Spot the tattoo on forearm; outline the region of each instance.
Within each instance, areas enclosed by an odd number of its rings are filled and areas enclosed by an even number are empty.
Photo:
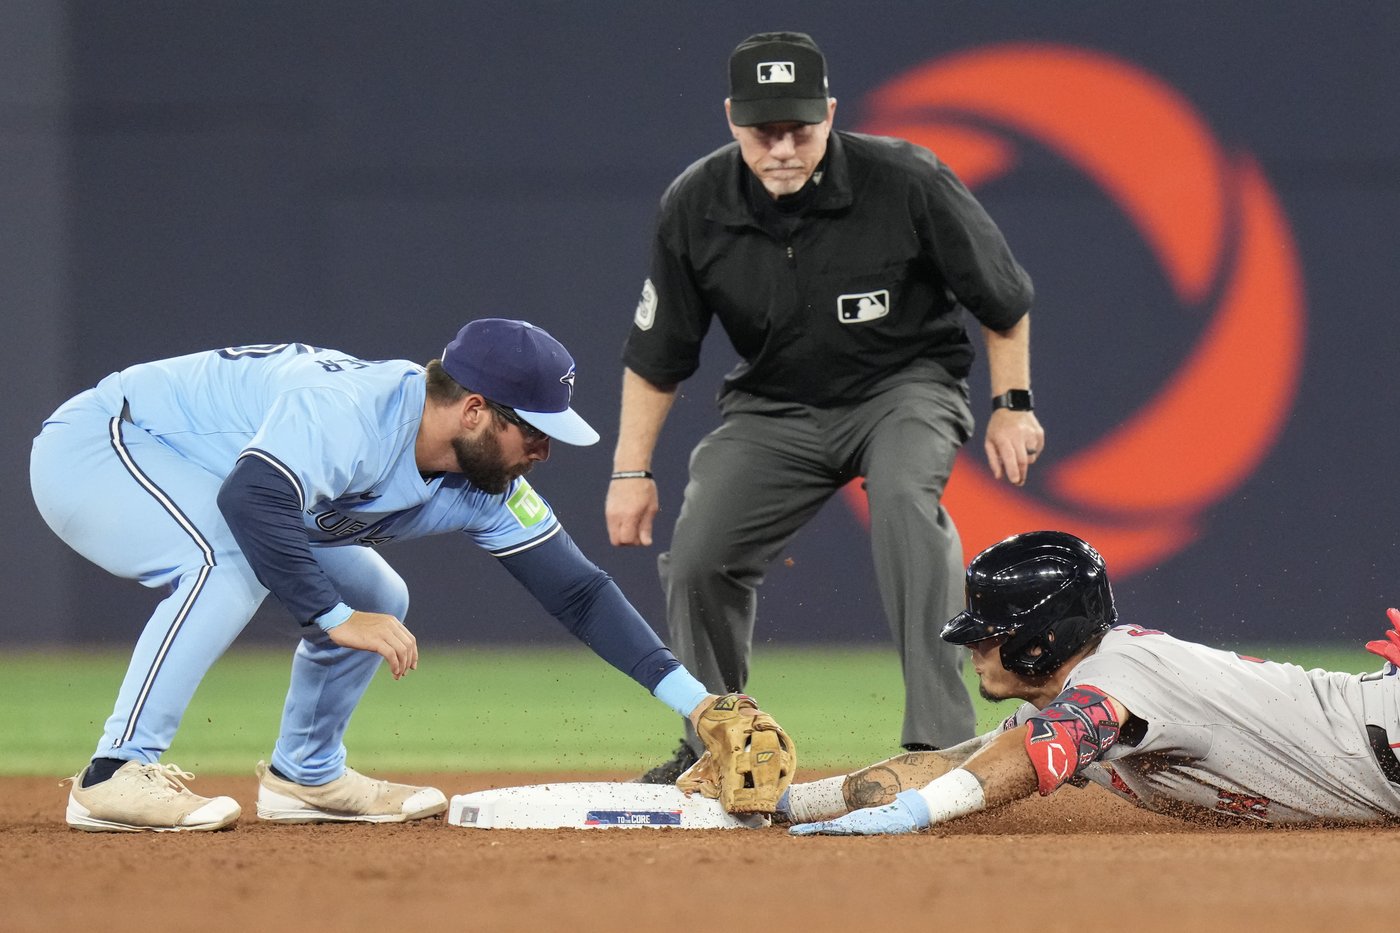
[[[853,809],[890,804],[896,795],[904,790],[922,787],[961,764],[986,745],[998,733],[994,732],[973,738],[949,749],[930,751],[907,752],[848,775],[843,785],[842,792],[846,805]]]
[[[904,789],[899,775],[889,768],[882,765],[876,765],[855,774],[847,781],[844,793],[847,804],[853,808],[861,808],[889,803],[897,793]]]

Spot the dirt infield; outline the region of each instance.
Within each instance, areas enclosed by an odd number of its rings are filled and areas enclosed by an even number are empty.
[[[1400,864],[1400,828],[1304,830],[1202,829],[1135,810],[1096,790],[1065,790],[1047,800],[1033,800],[912,838],[791,838],[782,829],[693,831],[670,829],[520,831],[459,829],[437,820],[405,826],[268,826],[256,821],[253,778],[200,778],[196,791],[234,796],[245,812],[235,830],[209,834],[91,834],[69,831],[61,820],[66,791],[54,779],[0,778],[0,931],[321,930],[621,931],[744,930],[759,933],[830,930],[1065,930],[1108,925],[1132,930],[1351,931],[1396,929],[1396,866]],[[617,775],[383,775],[442,787],[448,794],[545,781],[622,779]]]

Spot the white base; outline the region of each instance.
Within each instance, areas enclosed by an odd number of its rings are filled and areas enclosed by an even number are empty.
[[[701,829],[761,828],[769,825],[769,818],[760,814],[731,815],[725,812],[717,801],[695,794],[688,797],[673,785],[655,785],[631,783],[581,782],[521,786],[482,791],[451,797],[447,818],[449,824],[470,828],[491,829],[617,828],[662,827]]]

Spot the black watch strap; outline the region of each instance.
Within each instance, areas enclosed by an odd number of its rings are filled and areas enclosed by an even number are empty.
[[[1005,408],[1014,411],[1032,411],[1034,407],[1032,392],[1028,389],[1012,389],[992,399],[992,410]]]

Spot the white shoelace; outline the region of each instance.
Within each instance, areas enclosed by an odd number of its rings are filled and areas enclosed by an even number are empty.
[[[139,765],[138,770],[142,775],[147,776],[155,780],[162,780],[177,791],[189,792],[184,782],[195,780],[195,774],[185,771],[175,764],[161,763]]]
[[[190,792],[183,782],[195,780],[195,775],[174,764],[158,763],[140,764],[137,769],[137,774],[165,784],[173,788],[178,792]],[[84,772],[80,771],[77,775],[65,778],[59,782],[61,786],[73,785],[80,786],[80,782]]]

